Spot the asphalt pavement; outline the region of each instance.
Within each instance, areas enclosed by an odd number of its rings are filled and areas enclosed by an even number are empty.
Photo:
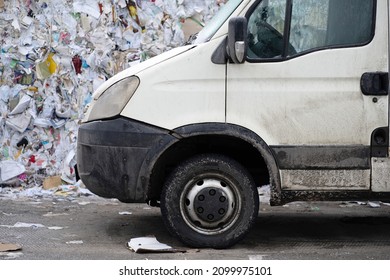
[[[159,209],[143,204],[125,204],[113,199],[105,199],[90,195],[70,196],[64,193],[53,195],[18,196],[0,195],[0,243],[18,245],[20,250],[0,252],[0,260],[12,259],[17,260],[138,260],[146,259],[155,260],[230,260],[234,259],[241,260],[255,259],[265,260],[390,260],[390,205],[379,202],[296,202],[280,207],[271,207],[266,202],[262,203],[257,222],[252,230],[244,240],[231,248],[222,250],[188,248],[170,235],[164,226]],[[161,243],[171,246],[176,251],[167,253],[136,253],[128,248],[128,242],[133,238],[154,236]]]

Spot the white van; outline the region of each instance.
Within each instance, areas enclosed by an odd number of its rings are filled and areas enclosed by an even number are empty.
[[[211,22],[185,46],[170,51],[125,70],[107,81],[97,90],[78,135],[78,169],[83,182],[93,192],[103,197],[116,198],[124,202],[145,202],[160,207],[164,221],[170,233],[189,246],[223,248],[233,245],[247,233],[257,217],[259,206],[258,186],[269,184],[271,188],[271,205],[280,205],[296,200],[385,199],[390,192],[388,68],[389,70],[389,0],[230,0]]]

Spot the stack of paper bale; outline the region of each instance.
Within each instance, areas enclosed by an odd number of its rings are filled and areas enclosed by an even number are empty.
[[[208,22],[225,1],[207,0],[199,1],[179,0],[23,0],[0,0],[0,39],[1,43],[0,66],[0,184],[15,184],[27,187],[42,185],[43,179],[60,174],[62,180],[69,184],[75,183],[75,152],[78,127],[86,106],[90,102],[93,91],[103,82],[110,77],[133,64],[183,44],[189,34],[185,27],[195,30],[201,28],[200,22]]]

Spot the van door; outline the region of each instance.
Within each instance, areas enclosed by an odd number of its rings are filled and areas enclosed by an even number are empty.
[[[257,133],[274,151],[280,170],[282,188],[288,190],[368,190],[370,186],[370,176],[371,156],[387,156],[388,146],[388,40],[387,1],[363,0],[263,0],[255,3],[245,14],[248,21],[248,41],[246,62],[242,64],[228,63],[227,68],[227,94],[226,121],[246,127]]]

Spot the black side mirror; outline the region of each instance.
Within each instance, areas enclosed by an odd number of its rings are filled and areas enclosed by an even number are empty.
[[[243,17],[235,17],[230,19],[228,29],[227,49],[227,53],[230,59],[235,63],[239,64],[244,62],[246,56],[247,34],[247,19]]]

